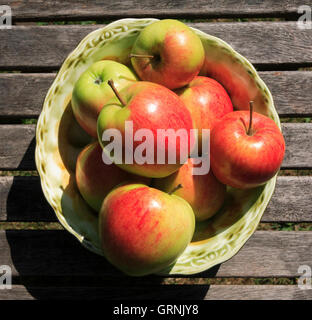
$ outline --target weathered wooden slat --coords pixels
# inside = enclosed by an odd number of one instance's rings
[[[294,285],[249,285],[245,286],[235,285],[234,286],[228,285],[223,286],[219,285],[211,285],[204,299],[207,300],[306,300],[310,300],[312,297],[312,290],[303,290]]]
[[[266,209],[262,218],[261,222],[312,222],[312,215],[311,211],[312,207],[312,176],[279,176],[277,180],[276,188],[267,208]]]
[[[210,34],[221,38],[230,44],[239,52],[255,64],[291,64],[304,65],[312,63],[312,35],[309,29],[302,30],[298,28],[296,22],[256,22],[238,23],[190,23],[190,25]],[[47,26],[43,27],[35,26],[13,26],[13,28],[0,33],[0,66],[3,70],[16,69],[36,69],[41,68],[58,69],[61,64],[66,57],[88,33],[102,26],[99,25],[90,25],[86,26],[76,25],[68,25],[66,26]]]
[[[40,114],[44,98],[55,77],[54,73],[42,73],[37,74],[0,74],[0,117],[36,117]],[[289,72],[285,71],[283,72],[259,72],[260,76],[268,86],[273,96],[276,108],[280,116],[312,116],[311,94],[312,90],[312,72],[300,71]]]
[[[0,73],[0,116],[7,117],[38,117],[41,111],[44,99],[50,86],[55,78],[55,74],[41,73],[43,74],[18,74],[10,73],[8,74]]]
[[[312,98],[312,72],[300,71],[292,71],[290,72],[259,72],[259,74],[266,84],[271,92],[273,97],[275,106],[280,116],[312,116],[312,106],[311,102]]]
[[[17,177],[8,176],[4,177],[0,177],[0,221],[56,221],[55,215],[52,209],[48,204],[43,195],[39,177],[30,176],[28,177]]]
[[[84,287],[26,287],[22,285],[15,285],[9,290],[0,290],[0,300],[31,300],[35,299],[62,300],[83,300],[92,300],[96,299],[115,300],[121,300],[125,299],[138,300],[150,299],[155,300],[173,299],[174,300],[188,299],[193,300],[312,300],[312,290],[301,290],[295,285],[200,285],[169,285],[130,287],[126,286]],[[159,309],[160,313],[163,310]]]
[[[16,169],[23,170],[31,170],[35,169],[34,155],[35,143],[35,125],[0,125],[0,170],[12,170]],[[312,151],[311,147],[312,135],[312,123],[283,123],[282,128],[286,143],[286,151],[284,160],[281,168],[312,168]]]
[[[10,0],[5,2],[12,6],[13,16],[16,20],[33,20],[66,19],[108,19],[118,17],[153,17],[157,16],[164,17],[211,17],[256,16],[283,16],[296,15],[298,6],[303,5],[299,0],[275,1],[271,0],[257,1],[240,0],[236,1],[226,1],[224,0],[216,2],[211,0],[198,0],[195,5],[188,0],[170,1],[161,0],[156,2],[151,0],[146,0],[142,1],[136,0],[118,1],[108,1],[100,0],[89,2],[87,6],[83,0],[73,2],[68,0],[64,1],[59,0],[55,1],[50,0],[42,2],[34,1],[18,1]]]
[[[13,276],[83,276],[124,277],[122,273],[110,265],[103,257],[95,255],[84,248],[67,231],[15,231],[0,231],[0,263],[11,266]],[[308,231],[295,232],[277,231],[256,231],[241,250],[233,258],[219,266],[215,267],[208,271],[196,275],[196,277],[209,277],[213,276],[222,277],[292,277],[299,276],[297,268],[301,265],[312,265],[312,233]]]
[[[286,150],[284,160],[282,164],[282,168],[311,168],[312,162],[312,151],[311,147],[312,135],[312,124],[308,123],[283,123],[282,126],[283,133],[285,140],[286,146]]]
[[[5,177],[0,177],[0,221],[45,221],[52,222],[57,221],[53,211],[45,199],[41,190],[39,177],[17,177],[7,176]],[[312,190],[312,176],[295,177],[281,176],[277,178],[277,183],[274,194],[262,218],[261,222],[312,222],[312,216],[311,212],[312,204],[312,200],[311,196]]]
[[[34,157],[35,145],[35,125],[0,125],[0,169],[9,169],[32,170],[36,168],[35,163]]]

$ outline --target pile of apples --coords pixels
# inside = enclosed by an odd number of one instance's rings
[[[101,60],[90,66],[80,77],[74,87],[72,97],[72,108],[77,121],[88,134],[94,137],[94,141],[81,151],[76,163],[76,182],[81,195],[99,216],[99,231],[104,255],[115,266],[127,274],[138,276],[157,272],[173,264],[192,240],[196,222],[208,219],[217,213],[222,206],[226,195],[226,185],[236,188],[252,188],[263,184],[275,175],[284,159],[285,143],[280,130],[272,119],[253,111],[234,111],[230,97],[220,83],[208,77],[198,76],[205,59],[205,53],[200,38],[187,26],[179,21],[168,19],[152,23],[141,31],[133,46],[130,56],[132,68],[112,60]],[[125,123],[128,119],[132,121],[134,134],[141,129],[150,129],[153,134],[155,149],[157,144],[157,129],[185,129],[188,133],[188,159],[184,164],[177,161],[173,163],[135,163],[104,164],[101,151],[106,146],[101,137],[106,129],[118,129],[125,140]],[[192,129],[199,129],[198,144],[202,144],[201,129],[210,129],[210,156],[211,170],[205,175],[193,175],[193,170],[196,165],[191,154],[195,139]],[[176,149],[177,160],[181,155],[181,145],[177,144]],[[171,149],[166,143],[163,147],[166,157]],[[134,150],[143,141],[132,141]]]

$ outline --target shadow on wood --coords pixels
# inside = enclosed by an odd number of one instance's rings
[[[3,195],[7,197],[6,202],[6,209],[3,218],[1,215],[1,220],[8,221],[32,221],[35,212],[36,214],[36,221],[56,221],[53,211],[43,196],[42,190],[38,181],[38,177],[29,176],[29,174],[25,174],[25,176],[11,176],[3,177],[4,183],[10,186],[8,188],[9,192]],[[34,167],[34,153],[36,140],[33,136],[25,152],[16,169],[19,170],[24,170],[25,168],[29,168],[31,162]]]
[[[105,258],[95,254],[82,247],[80,243],[67,232],[58,230],[44,230],[40,231],[26,230],[7,230],[1,237],[2,246],[0,258],[0,265],[2,259],[11,266],[14,280],[25,286],[30,295],[36,299],[95,299],[99,298],[112,299],[162,299],[166,298],[179,299],[202,299],[206,296],[209,289],[209,285],[180,285],[178,281],[167,278],[164,285],[164,277],[154,275],[143,277],[127,277],[107,262]],[[29,177],[28,189],[23,189],[21,181],[24,177],[14,177],[7,199],[7,221],[32,221],[26,217],[34,210],[37,211],[41,221],[49,220],[51,216],[55,217],[51,208],[42,202],[42,191],[35,183],[36,178]],[[22,168],[33,158],[35,146],[35,138],[34,137],[18,167]],[[218,266],[205,273],[205,277],[214,277],[220,267]],[[62,155],[65,159],[67,154],[65,149]],[[93,279],[91,289],[89,279]],[[64,114],[70,115],[70,111]]]
[[[61,287],[57,288],[55,287],[47,288],[37,287],[27,288],[28,292],[35,297],[39,297],[43,300],[47,299],[52,300],[58,300],[62,299],[71,300],[93,300],[97,299],[114,300],[163,300],[167,299],[174,300],[201,300],[205,298],[209,289],[210,285],[161,285],[143,286],[139,287],[130,285],[132,286],[120,286],[98,287]]]
[[[6,177],[5,183],[9,184],[9,190],[6,203],[6,211],[2,219],[9,222],[18,221],[22,221],[26,222],[33,221],[46,221],[53,222],[57,220],[52,209],[44,197],[40,184],[38,181],[38,177],[26,176],[16,176],[14,177]]]
[[[2,252],[2,255],[10,255],[10,259],[6,258],[12,268],[13,276],[18,277],[18,282],[24,285],[30,294],[37,299],[95,299],[99,298],[112,299],[202,299],[206,296],[209,289],[208,285],[193,286],[164,284],[164,278],[159,276],[131,277],[126,276],[112,266],[103,258],[92,253],[85,249],[66,232],[62,231],[31,231],[7,230],[5,234],[6,240],[9,244],[10,252]],[[209,275],[206,271],[205,276],[214,277],[220,266],[210,269]],[[167,283],[178,283],[182,281],[167,278]],[[70,292],[63,287],[71,287]]]

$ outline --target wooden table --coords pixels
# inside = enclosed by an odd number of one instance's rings
[[[0,181],[0,265],[11,265],[13,276],[12,290],[0,290],[0,299],[90,298],[156,298],[215,299],[312,299],[312,290],[300,290],[296,284],[300,264],[312,267],[312,237],[311,224],[306,225],[311,231],[283,231],[274,229],[287,222],[296,223],[291,228],[297,230],[302,222],[312,223],[312,176],[312,122],[308,118],[312,116],[312,30],[297,29],[297,8],[302,4],[302,0],[262,0],[212,1],[208,0],[186,1],[119,0],[93,1],[47,1],[35,2],[6,0],[12,9],[14,27],[9,30],[0,30],[0,168],[1,172]],[[239,253],[230,260],[204,273],[188,277],[158,277],[132,278],[122,275],[102,258],[87,251],[65,230],[32,230],[37,227],[44,229],[55,228],[56,216],[43,197],[38,176],[26,176],[25,171],[35,174],[34,150],[35,146],[35,124],[25,124],[25,119],[36,119],[40,113],[44,97],[64,59],[85,35],[103,25],[55,25],[50,21],[75,21],[96,20],[103,24],[111,20],[126,17],[148,17],[189,19],[188,24],[225,40],[253,63],[272,92],[279,115],[284,120],[282,125],[287,147],[286,153],[274,195],[262,219],[261,230],[257,230]],[[233,21],[213,20],[215,18],[225,18]],[[243,22],[237,18],[254,18]],[[291,283],[284,286],[278,283]],[[35,222],[29,224],[19,222]]]

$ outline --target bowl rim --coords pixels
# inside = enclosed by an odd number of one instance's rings
[[[77,46],[64,60],[55,78],[46,95],[36,128],[36,139],[35,160],[40,179],[41,186],[45,197],[54,210],[57,217],[62,226],[77,239],[85,247],[96,254],[103,255],[100,249],[95,247],[92,243],[82,235],[75,231],[67,222],[65,218],[59,211],[53,200],[47,181],[45,173],[41,166],[42,158],[42,142],[39,138],[41,128],[44,122],[43,120],[48,109],[48,101],[53,92],[56,83],[60,80],[61,76],[67,69],[70,60],[79,53],[88,40],[98,33],[108,32],[112,29],[119,27],[126,26],[130,23],[137,23],[142,25],[151,23],[160,20],[153,18],[142,18],[138,19],[132,18],[128,18],[115,21],[103,27],[98,28],[88,34],[81,40]],[[157,273],[162,275],[177,274],[193,274],[205,271],[216,265],[226,261],[233,257],[239,251],[254,232],[265,210],[274,191],[277,175],[267,182],[262,193],[257,200],[246,213],[251,215],[249,223],[252,230],[245,234],[238,245],[234,245],[234,249],[228,251],[224,254],[214,258],[213,262],[199,263],[200,264],[187,262],[187,267],[184,268],[185,263],[185,256],[189,257],[193,255],[195,245],[200,247],[204,244],[190,244],[182,255],[178,259],[172,269]],[[190,28],[201,37],[207,37],[222,46],[226,48],[246,66],[251,72],[260,85],[262,90],[266,92],[269,103],[270,116],[281,130],[280,120],[274,105],[272,94],[251,63],[231,46],[223,40],[219,38],[206,33],[193,27]],[[254,218],[251,214],[251,211],[256,211]],[[198,260],[204,260],[199,254]]]

